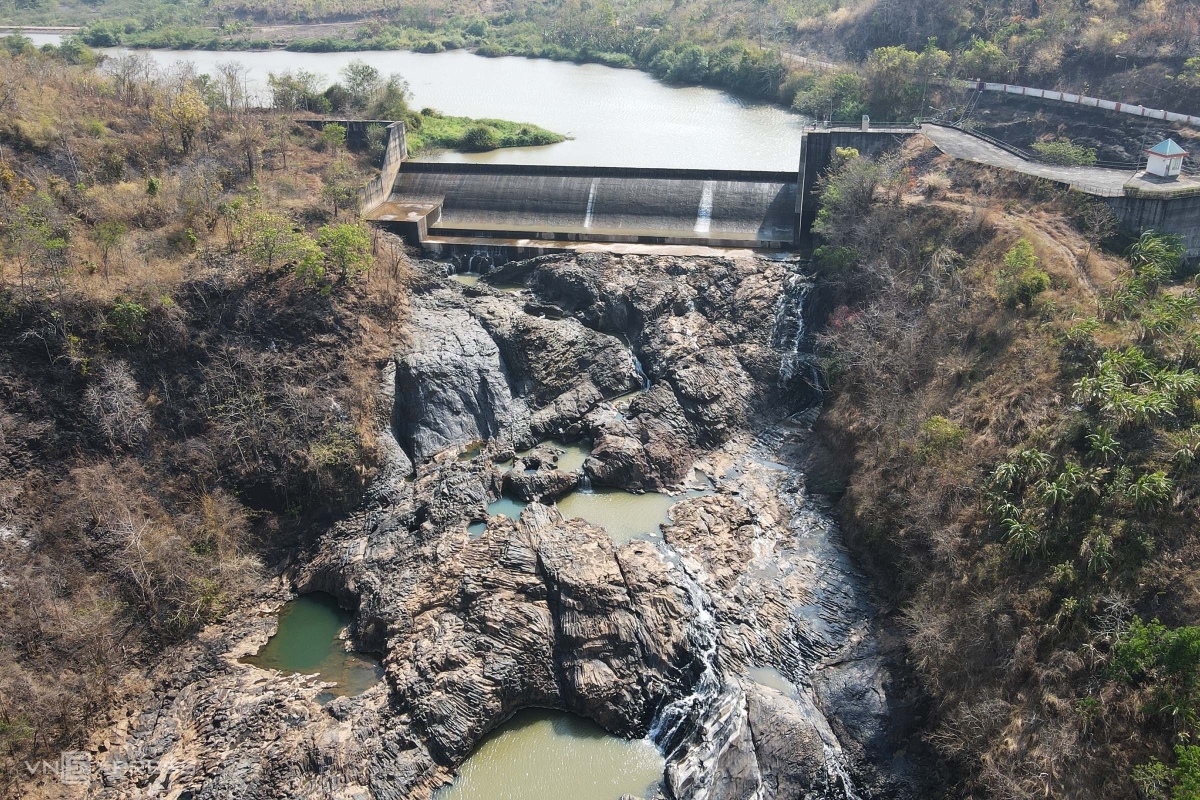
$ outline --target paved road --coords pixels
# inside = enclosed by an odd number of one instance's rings
[[[1132,171],[1091,167],[1074,167],[1047,165],[1025,160],[983,140],[963,131],[934,125],[922,125],[922,133],[944,153],[953,157],[1070,184],[1073,188],[1098,196],[1113,197],[1123,195],[1124,185],[1136,174]]]

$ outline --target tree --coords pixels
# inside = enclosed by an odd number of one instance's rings
[[[216,87],[219,92],[222,104],[231,120],[241,110],[245,108],[249,96],[248,87],[249,69],[240,62],[232,61],[226,61],[216,64],[217,74]]]
[[[410,96],[408,86],[401,76],[392,74],[378,91],[369,109],[370,116],[376,119],[395,121],[403,120],[412,116],[408,103]]]
[[[234,137],[238,147],[245,159],[248,176],[254,177],[259,158],[266,141],[266,131],[261,121],[255,118],[246,118],[239,124],[235,132]]]
[[[311,241],[304,233],[296,231],[291,220],[276,212],[259,207],[249,211],[235,228],[235,234],[244,241],[247,254],[257,263],[270,269],[277,264],[300,260],[311,255]]]
[[[1005,78],[1012,68],[1012,60],[994,43],[977,37],[973,39],[970,47],[958,54],[956,61],[956,73],[962,77],[971,80],[993,80]]]
[[[342,73],[345,88],[349,96],[351,107],[357,110],[365,110],[380,85],[380,74],[378,70],[360,59],[355,59],[343,68]]]
[[[324,126],[321,131],[320,138],[324,145],[336,152],[345,146],[347,130],[345,126],[335,123],[331,123]]]
[[[1079,223],[1087,243],[1087,248],[1084,258],[1085,265],[1089,260],[1092,250],[1114,235],[1118,229],[1118,221],[1112,209],[1103,201],[1093,198],[1088,198],[1084,204],[1079,217]]]
[[[200,93],[195,86],[189,84],[174,96],[155,103],[151,113],[155,122],[165,133],[172,130],[179,138],[184,155],[189,153],[196,135],[207,125],[209,118],[209,109]]]
[[[864,66],[868,103],[874,113],[894,116],[913,106],[920,97],[922,76],[919,71],[920,58],[918,54],[901,46],[876,48],[869,56]]]
[[[97,224],[93,230],[93,237],[101,250],[103,274],[105,281],[109,279],[109,265],[111,252],[118,247],[126,232],[125,224],[115,221],[104,221]]]
[[[330,203],[332,211],[332,215],[336,218],[340,210],[351,207],[356,199],[358,187],[358,181],[349,161],[343,153],[331,162],[323,174],[323,186],[321,190],[322,197]]]
[[[696,45],[689,45],[680,52],[669,72],[667,78],[684,83],[700,83],[708,76],[709,62],[707,53],[700,47]]]
[[[268,84],[272,92],[272,103],[274,108],[285,111],[308,110],[317,110],[320,93],[319,86],[322,79],[315,73],[302,69],[268,74]]]
[[[326,261],[340,272],[343,280],[347,280],[368,269],[373,259],[370,231],[361,223],[324,225],[318,232],[317,243],[325,253]]]

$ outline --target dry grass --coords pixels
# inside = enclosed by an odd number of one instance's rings
[[[369,171],[352,157],[318,151],[313,131],[249,111],[211,115],[190,153],[149,111],[170,80],[129,93],[128,104],[97,73],[38,55],[14,59],[0,52],[0,89],[16,80],[21,87],[0,118],[0,557],[0,784],[10,789],[22,762],[76,744],[158,649],[225,613],[261,583],[264,560],[275,561],[308,537],[318,521],[357,501],[377,462],[378,369],[407,313],[408,258],[388,240],[375,240],[375,262],[364,275],[311,285],[282,264],[265,270],[244,254],[235,209],[263,202],[306,231],[336,220],[320,193],[336,157],[354,181]],[[260,125],[265,131],[247,160],[242,128]]]
[[[1128,268],[1122,259],[1090,249],[1075,220],[1077,198],[980,168],[930,158],[918,147],[901,155],[917,171],[895,203],[880,195],[868,214],[847,222],[839,236],[861,254],[855,269],[870,271],[870,282],[831,276],[847,289],[825,335],[833,388],[819,427],[830,451],[852,453],[838,508],[847,536],[864,561],[872,564],[890,602],[900,608],[914,668],[928,690],[936,714],[929,739],[957,770],[957,792],[964,796],[1020,799],[1134,796],[1129,771],[1152,754],[1169,761],[1170,737],[1155,718],[1147,716],[1130,690],[1107,680],[1103,665],[1112,639],[1103,620],[1112,598],[1139,598],[1178,622],[1193,620],[1200,603],[1194,518],[1187,510],[1164,519],[1180,542],[1138,572],[1066,590],[1049,565],[1015,559],[984,513],[986,476],[1018,444],[1052,451],[1077,434],[1081,413],[1070,397],[1077,364],[1066,357],[1062,336],[1075,321],[1097,315],[1097,301]],[[1004,306],[998,281],[1006,253],[1021,237],[1031,242],[1051,285],[1028,308]],[[930,194],[920,179],[923,171],[949,174],[953,185]],[[1127,344],[1128,331],[1115,327],[1097,333],[1097,346]],[[1086,605],[1079,614],[1063,614],[1063,601],[1078,595]],[[955,429],[962,435],[938,439],[929,432]],[[958,253],[958,259],[934,258],[946,246]],[[944,265],[940,280],[931,279],[932,263]]]

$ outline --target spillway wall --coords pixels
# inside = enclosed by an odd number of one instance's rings
[[[405,164],[394,184],[392,201],[441,200],[441,217],[437,228],[457,234],[520,236],[560,235],[568,238],[735,242],[744,245],[787,246],[796,240],[796,174],[783,172],[532,166],[411,162]]]

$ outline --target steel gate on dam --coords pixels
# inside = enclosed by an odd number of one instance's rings
[[[436,249],[440,242],[469,242],[520,247],[585,242],[689,245],[765,249],[792,249],[799,237],[798,173],[789,172],[512,165],[405,161],[396,176],[390,197],[369,213],[371,219],[395,229],[413,243]]]

